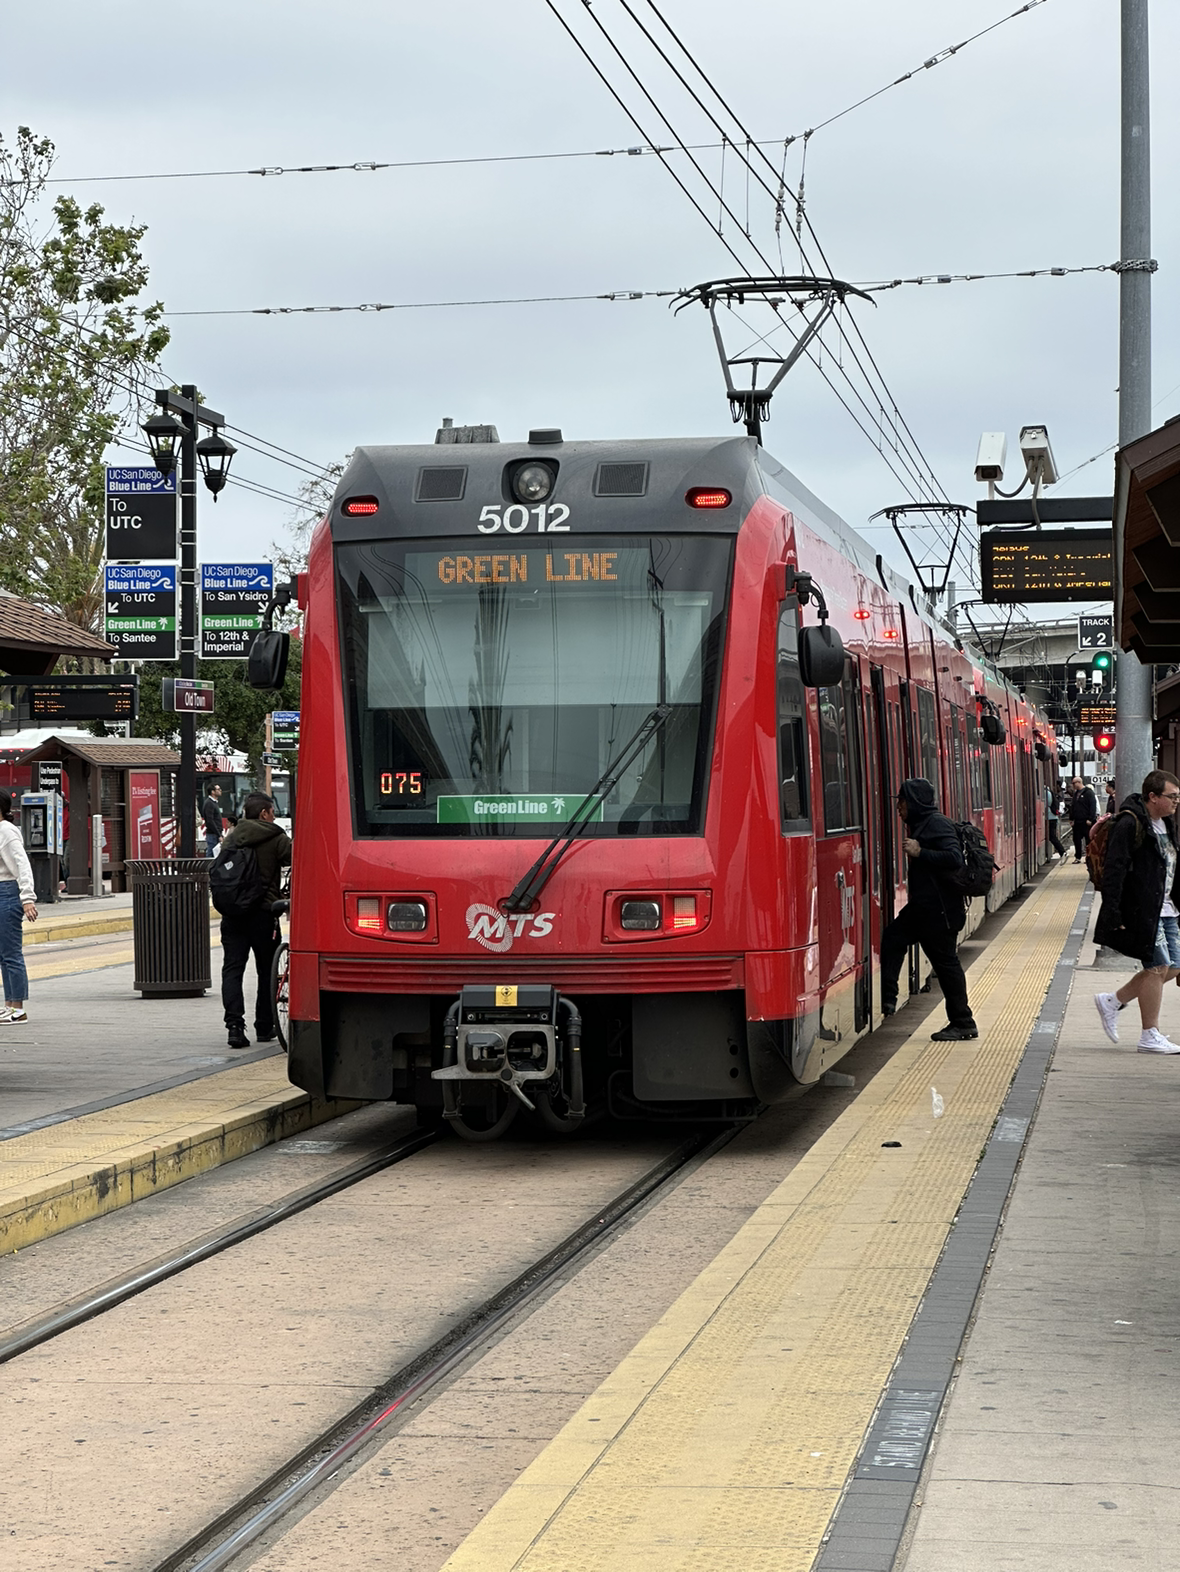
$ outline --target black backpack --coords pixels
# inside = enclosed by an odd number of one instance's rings
[[[992,856],[983,832],[970,821],[953,821],[963,859],[963,866],[946,875],[946,883],[964,897],[986,896],[990,891],[998,866]]]
[[[255,853],[251,847],[223,845],[220,854],[212,863],[209,878],[212,903],[222,916],[245,915],[260,904],[264,897],[266,888]]]

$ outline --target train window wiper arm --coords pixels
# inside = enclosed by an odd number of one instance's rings
[[[583,830],[593,810],[613,789],[624,772],[665,724],[671,712],[671,705],[660,704],[648,715],[628,742],[609,764],[600,779],[580,803],[558,833],[509,895],[499,903],[505,912],[520,913],[532,910],[538,897],[574,840]]]

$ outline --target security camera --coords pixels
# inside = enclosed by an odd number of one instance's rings
[[[1003,432],[984,432],[980,437],[975,467],[975,478],[978,483],[1003,481],[1006,456],[1007,438]]]
[[[1043,425],[1030,425],[1021,428],[1019,441],[1029,479],[1035,484],[1052,485],[1059,479],[1050,444],[1047,427]]]

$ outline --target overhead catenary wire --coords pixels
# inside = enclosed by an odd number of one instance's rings
[[[848,346],[852,360],[869,389],[879,413],[874,412],[840,360],[831,363],[835,377],[842,378],[854,399],[861,405],[870,424],[878,433],[874,445],[911,500],[920,500],[922,492],[929,490],[931,480],[936,491],[941,490],[924,456],[909,432],[904,432],[895,401],[884,384],[878,367],[873,366],[883,389],[874,389],[872,376],[865,368],[858,352],[840,323],[837,329]],[[698,93],[692,96],[713,125],[726,134],[728,146],[740,155],[739,141],[747,141],[747,153],[752,140],[747,129],[725,102],[669,28],[670,34],[737,128],[738,135],[734,136],[703,103]],[[668,116],[657,103],[599,17],[591,10],[589,16],[642,94],[674,137],[682,150],[686,150],[685,140],[676,130]],[[636,116],[552,2],[547,0],[548,6],[585,58],[642,135],[646,134]],[[728,215],[736,231],[743,232],[743,238],[768,272],[772,265],[752,236],[746,235],[736,214],[696,159],[690,159],[694,169],[718,203],[720,210]],[[833,374],[823,364],[819,354],[809,348],[806,352],[809,359],[849,413],[854,414],[847,401],[834,384]],[[699,202],[667,159],[662,159],[680,188],[688,197],[698,214],[713,226]],[[745,261],[724,234],[719,234],[720,242],[748,276],[750,270]],[[891,448],[909,476],[918,475],[918,481],[904,479],[890,460],[885,457],[885,447]],[[770,189],[758,171],[754,171],[754,178],[766,190]],[[806,251],[799,236],[801,254],[806,261]],[[864,424],[854,415],[855,423],[864,431]],[[790,332],[789,326],[779,313],[782,324]],[[771,167],[771,174],[777,181],[777,171]],[[905,454],[908,445],[910,452]]]
[[[465,155],[455,157],[400,160],[355,160],[343,162],[293,165],[264,164],[253,167],[52,177],[47,183],[57,185],[247,177],[273,178],[289,174],[370,173],[392,170],[594,159],[601,157],[636,157],[674,150],[649,144],[631,146],[532,153]],[[960,42],[935,52],[918,65],[799,133],[760,140],[759,146],[776,147],[810,137],[893,90],[946,62],[983,37],[1043,4],[1047,0],[1032,0]],[[691,151],[717,150],[723,143],[706,142],[687,145]]]
[[[923,476],[917,490],[931,492],[936,499],[948,500],[947,495],[903,416],[854,317],[849,318],[852,330],[873,370],[869,373],[840,316],[835,319],[835,329],[878,406],[882,418],[870,417],[881,438],[885,438],[887,426],[892,434],[891,444],[899,457],[908,446],[910,453],[906,468]],[[730,144],[736,148],[740,138],[746,141],[747,155],[752,148],[765,166],[771,181],[777,182],[778,172],[760,148],[754,144],[744,124],[652,0],[646,2],[707,91],[740,134],[736,138],[729,129]],[[818,271],[808,256],[803,240],[804,225],[830,275],[833,271],[815,231],[800,202],[796,238],[801,258],[814,274]],[[859,402],[867,409],[864,399],[838,357],[834,371],[843,378]],[[715,127],[723,127],[715,113],[703,105],[699,93],[691,93]],[[808,349],[807,354],[829,385],[833,385],[817,356]],[[759,174],[754,175],[761,186],[777,200],[777,186],[772,186]],[[906,493],[915,501],[924,499],[907,485]],[[937,516],[933,522],[935,535],[944,535]],[[943,541],[953,553],[954,546],[948,534]],[[974,577],[974,563],[968,564],[968,577]],[[683,73],[673,68],[679,80],[684,83]],[[765,262],[764,256],[755,245],[756,254]],[[878,441],[878,450],[884,458],[884,450]]]

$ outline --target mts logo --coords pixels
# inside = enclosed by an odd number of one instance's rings
[[[466,919],[469,939],[496,953],[504,953],[511,949],[515,939],[534,939],[544,937],[552,931],[556,912],[545,912],[533,914],[506,914],[491,906],[477,903],[467,908]]]

